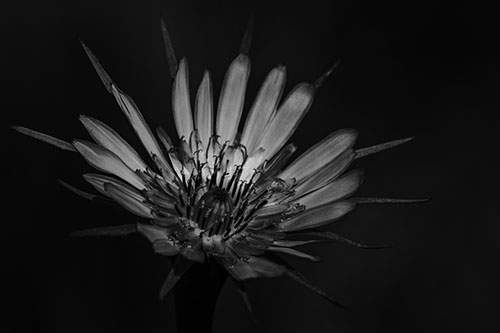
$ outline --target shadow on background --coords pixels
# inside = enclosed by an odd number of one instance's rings
[[[117,239],[68,239],[68,233],[82,228],[135,222],[134,217],[124,211],[98,206],[77,197],[57,184],[57,179],[88,189],[80,175],[93,170],[80,158],[10,131],[9,125],[23,125],[68,140],[88,137],[78,120],[78,114],[90,115],[112,125],[135,147],[141,146],[111,96],[105,91],[78,42],[84,39],[120,87],[134,99],[153,128],[161,123],[169,133],[175,133],[170,106],[171,84],[160,33],[160,17],[166,21],[177,55],[189,59],[192,97],[206,67],[211,71],[216,97],[228,65],[236,55],[250,13],[255,15],[255,32],[251,52],[252,66],[245,113],[267,72],[279,63],[287,66],[287,92],[300,81],[313,81],[340,57],[341,65],[319,90],[313,106],[291,140],[300,147],[296,156],[337,128],[354,127],[360,132],[357,148],[410,136],[418,138],[404,146],[359,160],[355,165],[367,171],[359,196],[433,198],[423,205],[365,205],[327,229],[366,243],[398,242],[395,248],[368,252],[335,244],[310,246],[304,249],[324,257],[321,264],[293,261],[298,268],[337,300],[350,306],[349,311],[340,310],[285,278],[251,281],[249,290],[259,323],[254,328],[234,287],[229,283],[223,290],[215,321],[216,332],[438,332],[493,331],[498,324],[497,252],[498,219],[493,211],[495,171],[492,164],[498,136],[493,114],[498,111],[499,65],[493,12],[478,5],[423,0],[414,5],[383,1],[308,1],[296,5],[288,2],[132,1],[29,1],[2,6],[1,92],[3,148],[4,219],[2,225],[2,300],[8,309],[0,323],[15,332],[169,332],[175,328],[172,298],[160,305],[155,296],[170,266],[166,259],[154,254],[146,240],[136,237]]]

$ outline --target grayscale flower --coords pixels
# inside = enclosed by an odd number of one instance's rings
[[[84,179],[101,194],[142,219],[136,224],[80,231],[78,235],[113,235],[139,232],[150,241],[155,252],[167,256],[178,257],[160,293],[163,298],[192,263],[200,263],[210,258],[222,265],[235,280],[286,275],[333,302],[326,294],[279,258],[276,254],[285,254],[318,262],[318,257],[298,250],[301,245],[323,241],[337,241],[363,248],[370,248],[332,233],[317,230],[349,213],[361,202],[411,202],[415,201],[374,198],[352,198],[364,178],[361,170],[347,171],[354,159],[409,141],[403,139],[363,149],[354,149],[357,133],[354,129],[341,129],[333,132],[290,163],[296,147],[288,141],[310,108],[317,89],[333,68],[314,83],[300,83],[283,97],[286,72],[283,66],[276,67],[267,75],[247,116],[241,133],[238,132],[244,104],[246,87],[250,71],[250,61],[247,55],[251,34],[247,32],[241,52],[230,65],[225,77],[217,109],[214,108],[210,74],[205,72],[192,106],[189,92],[187,60],[183,59],[177,64],[166,30],[163,26],[170,68],[173,75],[172,108],[179,144],[174,146],[173,141],[162,128],[158,128],[155,135],[132,99],[117,87],[88,48],[82,45],[106,88],[114,97],[147,151],[151,161],[147,162],[113,129],[99,120],[81,115],[80,120],[94,141],[75,140],[71,143],[22,127],[15,127],[18,131],[67,150],[78,152],[87,162],[101,173],[83,174]],[[87,193],[65,184],[69,188],[87,198],[96,199],[97,195]]]

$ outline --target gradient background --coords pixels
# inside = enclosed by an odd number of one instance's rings
[[[494,163],[499,135],[493,115],[499,111],[498,93],[500,76],[497,14],[475,2],[420,1],[413,3],[374,1],[237,2],[233,1],[28,1],[1,4],[1,88],[4,212],[1,235],[1,301],[8,309],[1,313],[1,332],[168,332],[175,326],[171,297],[163,305],[155,298],[169,267],[168,260],[153,253],[148,242],[140,237],[116,239],[68,239],[67,233],[81,228],[136,222],[135,218],[126,212],[96,205],[65,190],[56,182],[57,178],[89,190],[80,175],[92,170],[81,158],[15,133],[8,127],[16,123],[65,139],[88,137],[78,120],[79,113],[93,116],[113,126],[137,148],[140,144],[112,98],[103,87],[80,46],[80,38],[93,50],[120,88],[133,97],[152,127],[160,124],[174,134],[170,103],[171,84],[159,26],[160,17],[165,18],[178,58],[185,56],[189,59],[192,97],[206,67],[211,70],[215,92],[219,91],[226,68],[236,55],[250,13],[255,14],[255,32],[251,50],[252,68],[246,101],[252,100],[267,72],[280,62],[288,67],[287,91],[302,80],[313,81],[340,57],[342,65],[317,93],[313,107],[292,138],[301,152],[334,130],[354,126],[360,133],[357,148],[414,135],[417,139],[401,147],[356,161],[368,172],[358,195],[433,199],[421,205],[365,205],[328,228],[349,238],[373,244],[395,241],[398,247],[370,252],[337,244],[309,246],[305,249],[325,258],[319,265],[292,259],[297,268],[333,297],[351,307],[345,312],[285,278],[251,281],[249,291],[259,324],[254,328],[233,284],[225,285],[215,317],[215,332],[482,332],[499,330],[498,219],[493,203],[498,201]]]

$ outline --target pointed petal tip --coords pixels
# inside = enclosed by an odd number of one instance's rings
[[[193,262],[184,258],[183,256],[179,255],[176,259],[172,267],[162,285],[159,294],[159,299],[160,301],[164,299],[176,284],[178,281],[191,266]]]
[[[109,93],[112,93],[112,88],[113,82],[109,75],[107,73],[99,62],[97,58],[93,53],[86,45],[83,41],[79,40],[87,56],[88,57],[97,73],[105,87]]]
[[[314,284],[299,272],[289,268],[285,271],[285,275],[314,292],[332,304],[339,307],[340,308],[344,310],[348,308],[344,305],[334,300],[329,295]]]
[[[254,26],[254,16],[250,15],[245,32],[243,37],[242,42],[240,49],[240,53],[246,55],[248,55],[250,48],[253,34]]]
[[[33,138],[44,142],[52,145],[63,150],[66,150],[76,152],[75,148],[72,144],[65,141],[37,131],[21,126],[11,126],[11,128],[22,134],[29,136]]]
[[[174,77],[173,76],[174,80],[175,80],[177,76],[178,75],[182,72],[179,71],[185,71],[188,73],[189,68],[188,67],[188,61],[186,57],[182,57],[178,64],[178,66],[176,66],[176,71]]]
[[[173,47],[171,39],[166,26],[165,22],[162,18],[161,21],[161,27],[164,44],[167,57],[168,67],[169,65],[169,71],[172,79],[174,79],[176,75],[176,73],[178,69],[178,65]]]
[[[239,281],[233,278],[232,280],[234,281],[237,287],[239,293],[245,305],[250,316],[251,323],[254,325],[258,325],[258,321],[255,316],[252,305],[251,303],[247,292],[243,281]]]
[[[286,66],[282,64],[278,64],[272,71],[276,71],[278,75],[278,76],[282,77],[286,77],[287,72],[287,68]]]
[[[339,59],[329,68],[328,68],[326,72],[321,75],[313,84],[314,88],[317,89],[321,86],[324,82],[335,70],[338,66],[340,62],[340,59]]]
[[[89,193],[88,193],[77,188],[67,183],[60,179],[57,179],[58,183],[68,190],[86,199],[92,201],[99,197],[93,194]]]
[[[128,224],[124,225],[105,227],[100,227],[81,230],[75,231],[69,234],[70,237],[80,237],[111,236],[126,236],[137,232],[137,228],[136,224]]]
[[[83,41],[82,39],[79,39],[79,41],[84,50],[87,52],[87,50],[90,51],[89,49]]]
[[[95,118],[92,118],[92,117],[81,114],[78,116],[78,120],[84,125],[90,121],[91,121]]]
[[[314,237],[314,241],[333,241],[338,242],[341,244],[357,248],[370,250],[371,249],[383,249],[395,247],[397,244],[396,242],[392,243],[377,245],[370,245],[351,240],[338,234],[329,231],[323,232],[311,232],[299,233],[295,235]],[[316,239],[318,237],[321,239]]]
[[[231,65],[233,65],[237,63],[241,66],[245,67],[247,71],[248,70],[249,72],[250,64],[250,59],[247,55],[240,53],[233,61]]]
[[[345,135],[349,135],[355,139],[353,141],[357,140],[357,139],[359,135],[359,131],[355,128],[345,128],[338,130],[338,133],[345,133]]]
[[[355,203],[366,204],[372,203],[383,204],[411,204],[422,203],[430,201],[432,198],[410,199],[404,199],[384,198],[351,198],[350,201]]]
[[[356,158],[360,158],[369,155],[383,151],[403,144],[413,140],[416,137],[414,136],[406,138],[395,140],[376,145],[356,150]]]

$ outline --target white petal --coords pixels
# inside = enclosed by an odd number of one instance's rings
[[[276,252],[279,252],[306,259],[316,262],[320,261],[319,257],[308,254],[301,251],[286,247],[279,247],[271,246],[267,248],[269,249],[268,250]]]
[[[153,243],[153,248],[156,253],[167,256],[173,256],[178,254],[180,250],[180,246],[178,247],[175,245],[173,241],[169,240],[158,240]]]
[[[315,191],[293,201],[304,205],[308,209],[316,207],[339,200],[351,195],[357,190],[363,179],[363,172],[360,170],[355,170],[342,177]]]
[[[264,154],[265,152],[263,148],[259,149],[252,155],[247,159],[244,165],[240,179],[240,180],[245,181],[249,181],[254,174],[255,171],[261,166],[264,161]],[[255,182],[257,179],[256,177],[253,181]]]
[[[320,242],[322,240],[280,240],[278,241],[274,241],[273,244],[283,247],[293,247],[300,246],[308,244]]]
[[[12,126],[14,127],[12,128],[21,133],[39,140],[55,146],[63,150],[76,151],[72,144],[69,143],[60,139],[58,139],[49,135],[36,131],[20,126]]]
[[[170,161],[174,170],[178,178],[182,176],[181,171],[183,167],[176,154],[173,149],[174,148],[169,136],[168,135],[165,130],[161,127],[157,128],[157,134],[164,147],[167,152]]]
[[[415,138],[413,137],[408,137],[410,138],[401,139],[388,142],[365,148],[359,149],[356,152],[356,158],[360,158],[371,154],[377,153],[384,150],[395,147],[412,140]]]
[[[226,172],[231,175],[236,172],[237,166],[242,166],[245,158],[245,152],[243,148],[238,146],[239,147],[235,147],[229,146],[231,147],[226,148],[226,151],[224,155],[224,160],[221,165],[221,169],[219,175],[220,176]],[[226,176],[226,181],[230,181],[229,180]]]
[[[80,120],[86,128],[95,141],[102,146],[115,154],[132,170],[146,170],[147,167],[138,154],[123,138],[107,125],[96,119],[81,115]]]
[[[98,145],[88,142],[76,140],[73,143],[75,147],[86,160],[91,165],[97,169],[114,175],[126,181],[137,189],[144,189],[145,186],[141,178],[129,168],[112,152]]]
[[[168,237],[170,233],[168,229],[151,225],[141,223],[137,223],[137,230],[152,242],[152,243],[158,240],[168,240]]]
[[[196,102],[196,109],[195,116],[196,128],[198,132],[199,137],[204,147],[207,147],[209,139],[213,134],[213,112],[212,89],[209,71],[205,71],[203,79],[200,85],[197,93]]]
[[[228,141],[232,142],[236,135],[243,108],[246,86],[250,70],[250,62],[247,56],[240,54],[231,64],[226,74],[223,85],[219,102],[217,117],[217,123],[216,132],[220,137],[219,143],[223,144]]]
[[[187,61],[184,57],[180,62],[176,77],[174,81],[172,95],[172,102],[174,119],[179,138],[183,137],[188,141],[193,130],[193,123],[191,109],[189,89],[188,68]]]
[[[260,142],[257,146],[265,149],[267,159],[273,156],[287,141],[296,129],[310,107],[312,103],[314,92],[314,88],[309,84],[303,83],[296,86],[276,112],[276,114],[266,128],[262,138]]]
[[[259,178],[263,180],[273,177],[277,176],[277,174],[281,172],[283,167],[296,150],[298,148],[292,143],[288,144],[280,150],[271,158],[267,161],[264,167],[264,172]]]
[[[353,145],[357,137],[357,131],[350,129],[342,129],[331,134],[309,149],[294,161],[279,176],[281,179],[295,178],[299,181],[314,174],[319,170],[332,161],[342,153]]]
[[[97,190],[104,195],[108,195],[105,189],[104,184],[109,183],[119,188],[122,192],[126,192],[128,195],[133,197],[138,200],[144,200],[144,196],[132,187],[112,177],[104,175],[98,174],[84,174],[83,176],[85,180],[91,184]]]
[[[167,164],[164,156],[157,141],[151,131],[138,108],[129,96],[128,96],[121,91],[114,85],[111,86],[112,92],[120,107],[127,117],[139,138],[142,142],[147,151],[152,157],[157,156],[163,164]]]
[[[274,115],[285,84],[286,76],[286,71],[284,66],[278,66],[271,71],[260,89],[259,93],[252,107],[249,112],[242,135],[241,144],[246,146],[248,153],[251,154],[260,147],[257,146],[267,125]]]
[[[321,206],[311,210],[309,209],[305,211],[301,214],[282,223],[278,227],[279,230],[288,232],[310,228],[314,228],[322,226],[334,221],[343,216],[355,208],[355,204],[350,202],[337,202],[333,204]]]
[[[128,192],[123,191],[118,187],[110,183],[106,183],[104,186],[107,195],[113,199],[119,204],[134,214],[142,217],[149,218],[155,218],[151,213],[151,208],[145,204],[141,201],[132,196],[130,196]]]
[[[237,280],[244,280],[252,278],[267,277],[274,277],[282,275],[286,270],[285,266],[280,265],[262,257],[256,257],[252,256],[246,261],[239,260],[236,264],[232,264],[224,263],[224,265],[227,270],[231,275],[231,276]]]
[[[295,189],[296,193],[296,197],[304,195],[312,191],[320,188],[329,183],[333,181],[346,170],[353,160],[354,160],[355,156],[353,149],[349,149],[321,169],[316,172],[308,177],[298,185]]]

